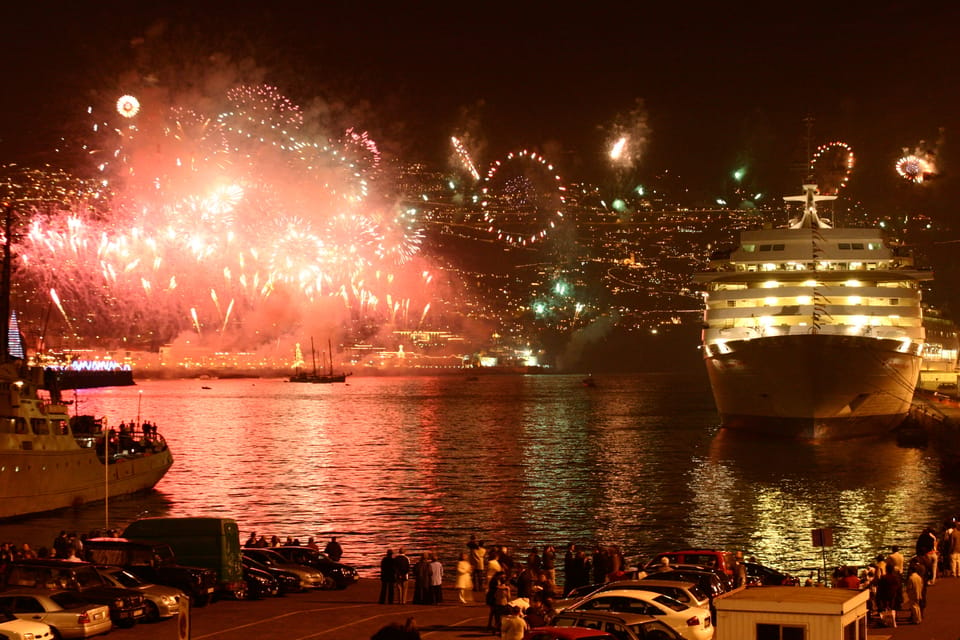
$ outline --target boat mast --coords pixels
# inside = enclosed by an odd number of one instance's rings
[[[330,338],[328,338],[328,343],[329,365],[329,375],[332,376],[333,374],[332,351],[332,344]]]
[[[317,373],[316,353],[314,345],[314,340],[311,335],[311,345],[312,367],[312,372],[315,377]]]

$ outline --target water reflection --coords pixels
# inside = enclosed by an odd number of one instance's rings
[[[108,417],[113,424],[135,417],[140,399],[142,416],[158,422],[174,453],[176,463],[153,495],[128,501],[110,501],[110,521],[120,527],[142,515],[217,515],[235,518],[243,531],[282,536],[341,536],[348,561],[372,573],[385,547],[403,545],[411,552],[436,548],[448,561],[456,557],[470,534],[517,549],[554,544],[620,544],[630,556],[690,545],[744,549],[782,567],[817,566],[820,555],[810,544],[810,528],[831,525],[835,532],[831,561],[862,562],[890,543],[909,544],[921,526],[939,521],[960,498],[960,486],[941,481],[937,460],[929,451],[901,448],[887,441],[844,443],[823,447],[739,437],[717,429],[717,417],[705,378],[699,374],[597,376],[596,388],[583,387],[578,376],[488,376],[472,382],[461,378],[352,378],[348,385],[304,385],[275,380],[149,381],[132,388],[89,390],[80,394],[80,411]],[[47,545],[59,529],[86,530],[104,525],[103,505],[4,525],[4,537]]]

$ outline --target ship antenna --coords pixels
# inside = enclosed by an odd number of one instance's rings
[[[0,347],[0,362],[10,362],[9,337],[10,312],[11,304],[11,241],[13,214],[13,205],[7,201],[4,205],[4,238],[2,276],[0,274],[0,286],[3,290],[0,294],[0,315],[3,319],[3,338]]]

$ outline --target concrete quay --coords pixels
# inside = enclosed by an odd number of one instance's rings
[[[392,622],[403,622],[409,617],[414,617],[423,638],[434,640],[460,640],[492,636],[486,629],[488,609],[482,602],[482,594],[474,594],[478,602],[459,604],[455,591],[448,589],[444,592],[445,602],[439,605],[378,605],[379,583],[376,579],[362,579],[344,591],[319,591],[249,602],[222,601],[203,608],[193,609],[191,617],[191,640],[366,640],[381,627]],[[960,597],[960,578],[939,578],[935,585],[928,587],[928,601],[923,622],[918,625],[909,624],[909,612],[899,611],[897,628],[879,627],[872,618],[868,636],[880,640],[960,640],[960,624],[956,612]],[[109,637],[119,640],[178,640],[177,620],[149,624],[139,624],[131,629],[114,629]]]
[[[898,611],[898,624],[897,628],[871,627],[868,634],[871,639],[910,640],[960,640],[960,617],[957,612],[960,607],[960,578],[942,577],[933,585],[927,587],[927,602],[922,622],[916,625],[909,623],[909,611]]]

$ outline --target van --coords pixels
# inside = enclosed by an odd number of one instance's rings
[[[693,565],[705,567],[723,573],[732,578],[737,561],[735,553],[727,551],[702,549],[673,551],[655,555],[643,568],[647,573],[653,575],[656,571],[665,569],[664,564],[673,567],[679,565]]]
[[[218,575],[218,593],[239,598],[246,596],[246,584],[243,578],[243,572],[238,525],[233,519],[209,517],[158,517],[140,519],[130,523],[123,533],[123,537],[134,540],[165,543],[170,545],[178,562],[192,566],[213,569]]]

